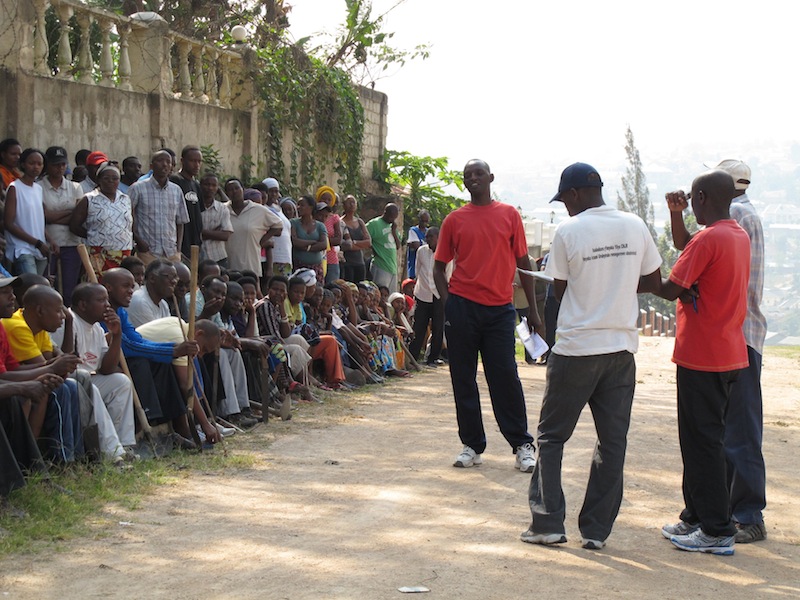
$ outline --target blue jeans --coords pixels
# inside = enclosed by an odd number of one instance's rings
[[[44,276],[49,263],[48,259],[40,259],[31,254],[23,254],[14,259],[13,263],[14,275],[20,275],[26,273],[31,273]]]
[[[69,307],[71,303],[72,292],[79,282],[82,266],[81,260],[76,247],[65,246],[60,248],[60,253],[59,257],[51,257],[49,267],[50,273],[56,277],[56,289],[61,293],[65,306]],[[58,270],[59,260],[61,273],[60,282],[58,276]]]
[[[325,279],[325,284],[329,284],[340,278],[340,266],[337,262],[337,264],[328,264]]]
[[[584,538],[603,541],[608,537],[619,510],[623,494],[623,471],[635,382],[635,363],[633,354],[624,351],[610,354],[572,357],[551,353],[547,365],[547,380],[537,433],[538,457],[529,488],[529,502],[532,514],[532,529],[539,534],[564,533],[566,505],[561,483],[563,448],[572,435],[584,406],[588,404],[592,412],[597,434],[597,439],[584,501],[579,517],[579,528]]]
[[[501,432],[514,451],[523,444],[533,442],[532,436],[528,433],[525,401],[516,366],[514,329],[516,321],[516,312],[512,304],[500,306],[485,306],[455,295],[450,294],[445,305],[445,322],[444,329],[448,344],[449,365],[455,400],[460,440],[479,454],[484,452],[486,445],[485,431],[483,426],[477,380],[477,360],[480,353],[488,386],[494,414]]]
[[[731,510],[734,521],[744,524],[763,523],[762,511],[766,505],[765,488],[766,484],[765,465],[762,452],[763,422],[762,409],[762,395],[760,381],[762,357],[756,350],[748,346],[749,367],[740,371],[738,378],[731,391],[726,419],[724,443],[728,469],[728,480],[731,498]]]
[[[83,454],[83,447],[79,400],[76,381],[67,378],[64,383],[53,391],[49,397],[40,438],[44,444],[44,457],[56,463],[64,463],[71,462]]]

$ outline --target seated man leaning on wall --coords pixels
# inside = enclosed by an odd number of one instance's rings
[[[52,336],[53,341],[64,353],[77,355],[81,360],[80,370],[90,373],[92,383],[97,389],[113,422],[119,441],[128,456],[134,457],[133,447],[135,443],[135,426],[133,408],[133,388],[130,380],[119,368],[122,336],[119,318],[109,304],[107,292],[103,286],[95,283],[81,283],[73,290],[72,305],[66,312],[72,318],[72,332],[67,331],[63,324]],[[107,327],[109,335],[107,340],[101,321]]]
[[[225,397],[221,402],[219,412],[226,420],[241,428],[253,427],[259,421],[252,417],[245,365],[241,354],[242,344],[224,325],[220,313],[224,305],[227,292],[227,284],[215,276],[207,276],[201,283],[200,292],[196,297],[196,314],[198,319],[209,319],[221,329],[221,344],[219,362],[220,377]]]
[[[257,327],[255,312],[251,305],[248,311],[244,311],[244,290],[238,282],[228,282],[225,301],[219,314],[226,330],[239,341],[248,378],[251,398],[255,397],[263,404],[282,411],[281,415],[285,419],[289,418],[291,407],[291,400],[286,401],[285,394],[279,389],[270,372],[269,361],[272,360],[273,369],[280,364],[280,358],[271,355],[271,345],[255,336]],[[254,278],[246,277],[248,281],[255,285]],[[282,358],[286,357],[285,352],[281,352]]]
[[[41,414],[45,412],[50,393],[63,384],[63,379],[52,372],[53,365],[41,367],[22,369],[11,353],[4,327],[0,323],[0,513],[4,507],[5,499],[11,491],[25,484],[24,474],[44,470],[44,463],[29,424],[27,413]],[[0,317],[11,317],[15,308],[15,299],[12,285],[14,278],[0,278]]]
[[[209,379],[199,359],[209,355],[213,356],[219,349],[220,341],[220,331],[217,325],[205,319],[196,320],[194,340],[198,349],[197,355],[193,360],[193,388],[198,400],[205,394],[207,398],[210,394]],[[188,333],[188,324],[172,316],[152,321],[141,326],[136,330],[143,338],[152,342],[178,344],[182,343]],[[222,434],[228,435],[228,431],[212,422],[204,410],[200,401],[193,403],[193,414],[201,435],[201,441],[205,436],[205,441],[216,444]],[[180,357],[173,360],[181,389],[192,390],[189,376],[188,361],[186,357]]]
[[[102,372],[86,362],[87,357],[77,356],[78,364],[66,382],[70,386],[75,379],[76,396],[80,399],[81,395],[85,391],[85,400],[80,403],[80,423],[83,428],[96,424],[99,441],[99,448],[103,455],[117,463],[124,459],[134,458],[133,452],[126,452],[126,448],[135,445],[132,395],[130,381],[117,379],[110,381],[102,376]],[[30,357],[21,362],[35,365],[49,362],[53,357],[76,356],[73,340],[78,332],[75,327],[83,325],[74,320],[75,313],[64,311],[59,294],[47,286],[37,285],[29,289],[24,295],[25,309],[23,320],[29,329],[13,325],[15,332],[9,334],[12,350]],[[58,345],[64,339],[71,340],[63,349]],[[42,331],[48,332],[46,341],[41,335]],[[14,317],[7,322],[14,322]],[[57,340],[54,345],[52,337]],[[30,344],[36,342],[35,348]]]
[[[37,274],[15,280],[15,290],[3,292],[0,314],[8,342],[8,349],[18,367],[10,371],[22,370],[24,374],[33,378],[35,373],[49,372],[64,378],[75,369],[79,362],[79,358],[72,356],[56,356],[48,332],[54,331],[61,325],[63,317],[63,303],[59,293],[38,281],[48,282]],[[59,463],[71,462],[83,455],[83,447],[80,407],[77,382],[66,378],[50,395],[44,407],[35,405],[29,414],[29,423],[34,436],[40,441],[46,459]],[[18,294],[21,308],[14,313],[13,299]],[[30,304],[26,312],[24,301],[27,296]]]
[[[136,389],[149,422],[154,425],[171,422],[175,432],[187,440],[191,439],[185,403],[183,402],[181,389],[172,366],[173,359],[184,358],[183,365],[187,364],[185,356],[196,356],[198,349],[197,342],[187,341],[161,343],[149,341],[136,331],[128,318],[127,309],[134,291],[135,283],[133,275],[125,268],[116,268],[103,272],[102,282],[108,292],[109,301],[120,320],[122,335],[122,350],[127,360]]]
[[[137,327],[154,320],[170,316],[170,310],[167,300],[173,296],[178,277],[177,272],[172,262],[165,259],[155,259],[147,265],[145,272],[145,285],[133,293],[127,312],[133,326]]]

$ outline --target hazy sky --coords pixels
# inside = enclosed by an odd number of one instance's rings
[[[408,0],[388,15],[385,30],[395,32],[394,44],[408,48],[427,41],[431,46],[431,58],[410,63],[392,77],[379,80],[375,87],[389,95],[389,148],[424,155],[449,156],[453,168],[460,168],[472,156],[487,159],[496,174],[526,172],[557,179],[562,167],[578,160],[591,163],[601,171],[623,163],[625,126],[631,124],[640,151],[651,163],[699,146],[710,148],[709,157],[746,157],[749,145],[800,139],[800,86],[797,75],[797,24],[800,20],[800,2],[698,0],[661,3],[643,1],[435,0]],[[345,0],[292,0],[291,31],[296,38],[324,29],[333,30],[344,18]],[[395,1],[373,0],[377,11],[391,6]]]

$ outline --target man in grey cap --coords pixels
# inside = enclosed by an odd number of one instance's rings
[[[747,196],[747,190],[751,182],[751,170],[743,161],[727,158],[714,167],[729,173],[734,179],[735,194],[730,207],[730,215],[748,234],[750,241],[750,275],[747,294],[747,311],[743,327],[750,366],[740,372],[729,399],[724,442],[728,466],[731,512],[738,529],[735,538],[735,543],[750,543],[766,539],[767,535],[762,512],[766,505],[766,484],[765,465],[762,452],[763,423],[761,386],[760,382],[763,348],[767,330],[766,320],[760,309],[764,277],[764,240],[761,220]],[[681,251],[685,248],[692,236],[687,230],[683,220],[683,210],[687,208],[687,200],[670,195],[669,207],[674,246]]]
[[[533,524],[520,536],[523,542],[548,545],[567,542],[564,525],[566,507],[561,482],[561,467],[564,445],[571,436],[584,406],[588,403],[592,412],[598,437],[579,523],[583,548],[597,550],[603,548],[618,513],[623,493],[623,469],[635,382],[634,354],[638,348],[637,318],[639,313],[637,291],[641,276],[660,276],[661,257],[645,223],[637,216],[606,205],[602,196],[602,179],[594,168],[584,163],[576,163],[563,170],[558,192],[551,201],[562,201],[571,217],[556,229],[545,273],[552,277],[556,296],[561,302],[558,323],[559,338],[548,359],[546,388],[542,404],[537,437],[537,460],[528,491]]]

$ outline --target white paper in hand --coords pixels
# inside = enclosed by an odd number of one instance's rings
[[[549,348],[546,342],[536,333],[531,334],[528,325],[527,320],[524,316],[516,328],[517,333],[520,340],[523,344],[532,358],[536,359],[543,355]]]

